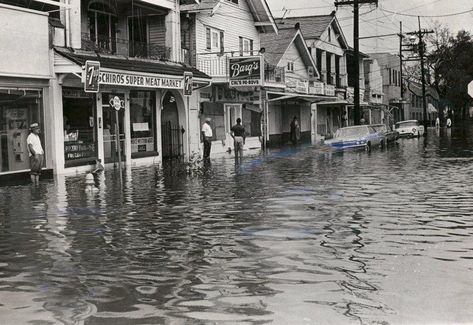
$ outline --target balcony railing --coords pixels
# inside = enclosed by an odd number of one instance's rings
[[[131,41],[124,39],[99,35],[97,38],[93,37],[86,33],[82,33],[82,48],[91,51],[96,51],[100,53],[116,54],[120,54],[125,56],[161,60],[169,60],[171,56],[171,49],[168,47],[151,44],[144,42]]]
[[[218,55],[205,54],[197,56],[197,69],[201,71],[214,78],[228,78],[228,61],[226,55]]]

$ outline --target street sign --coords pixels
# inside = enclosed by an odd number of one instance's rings
[[[473,97],[473,81],[471,81],[468,85],[468,94],[471,96],[469,97]]]
[[[97,93],[99,90],[99,82],[100,66],[100,62],[96,61],[86,61],[85,64],[85,70],[84,91],[86,92],[90,92]]]
[[[109,103],[111,107],[118,111],[122,108],[124,108],[124,101],[119,98],[118,96],[114,96],[114,97],[110,99]]]
[[[189,96],[193,95],[192,94],[193,80],[193,73],[191,72],[184,72],[184,95]]]

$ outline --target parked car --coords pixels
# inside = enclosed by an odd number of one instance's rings
[[[383,135],[383,140],[382,144],[385,146],[396,141],[399,137],[399,132],[393,130],[388,126],[384,124],[372,124],[371,126],[379,133]]]
[[[409,137],[419,137],[423,135],[425,131],[424,126],[419,123],[419,121],[415,120],[408,120],[404,121],[400,121],[395,124],[395,129],[399,134],[400,137],[406,136]]]
[[[325,141],[324,144],[334,149],[355,149],[360,148],[369,151],[374,147],[382,146],[383,136],[375,130],[372,126],[368,125],[361,125],[357,126],[353,126],[345,127],[338,129],[335,133],[334,138]]]

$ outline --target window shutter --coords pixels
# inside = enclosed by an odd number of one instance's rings
[[[211,32],[210,28],[206,28],[206,49],[210,50],[211,48]]]
[[[220,51],[223,56],[224,53],[224,32],[222,31],[220,31]]]
[[[240,56],[243,56],[243,38],[241,37],[239,37],[239,48]]]
[[[250,55],[253,55],[253,40],[250,40]]]

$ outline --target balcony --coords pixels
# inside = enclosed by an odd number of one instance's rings
[[[205,54],[197,56],[197,69],[205,73],[215,79],[214,81],[221,82],[228,82],[228,64],[227,55],[220,55]]]
[[[278,67],[273,65],[265,64],[265,68],[264,79],[265,84],[285,84],[285,71],[284,67]]]
[[[83,32],[82,37],[82,49],[106,54],[116,54],[131,57],[159,60],[169,60],[171,57],[171,49],[167,47],[150,44],[145,42],[129,41],[130,40],[99,35],[96,39],[88,34]]]

